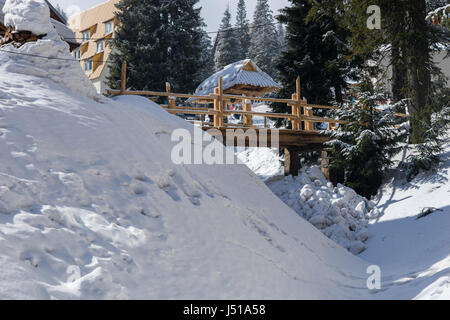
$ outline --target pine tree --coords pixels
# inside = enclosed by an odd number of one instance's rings
[[[213,47],[211,41],[211,37],[205,32],[203,32],[202,44],[203,52],[202,50],[201,63],[202,67],[200,69],[198,75],[194,78],[199,79],[197,85],[210,76],[215,72],[214,58],[213,51]]]
[[[336,8],[329,13],[321,11],[322,15],[314,16],[313,12],[319,12],[309,0],[290,0],[292,5],[283,9],[277,19],[286,26],[285,48],[277,62],[276,66],[279,74],[279,79],[282,85],[279,95],[284,98],[291,98],[291,94],[295,92],[295,80],[297,76],[301,76],[301,84],[302,96],[307,98],[309,103],[322,104],[328,104],[332,101],[343,102],[342,93],[347,86],[347,79],[357,80],[357,72],[363,61],[357,57],[350,59],[345,58],[350,55],[348,41],[350,31],[342,27],[335,21],[342,17],[336,15]],[[276,112],[287,112],[286,106],[274,103],[271,108]]]
[[[344,172],[342,182],[354,189],[359,194],[369,198],[376,194],[382,182],[384,170],[391,164],[391,157],[401,151],[401,144],[407,135],[406,124],[400,125],[401,119],[395,116],[396,109],[402,107],[403,102],[388,106],[382,110],[377,110],[378,101],[386,101],[387,97],[382,91],[373,89],[370,81],[363,81],[357,89],[358,99],[354,101],[346,101],[336,112],[337,119],[347,121],[335,131],[326,132],[333,138],[327,144],[331,149],[332,158],[330,165],[330,170],[336,172]]]
[[[228,6],[223,17],[219,32],[217,46],[214,59],[216,71],[221,69],[226,66],[239,60],[239,46],[235,31],[232,27],[231,22],[231,14]]]
[[[431,50],[434,42],[440,42],[439,36],[432,27],[431,23],[426,23],[427,7],[427,0],[353,0],[347,8],[347,17],[344,22],[352,26],[352,47],[359,51],[363,50],[367,54],[366,59],[381,46],[390,47],[390,60],[388,64],[392,66],[393,76],[391,80],[394,101],[398,101],[404,98],[409,98],[408,108],[411,116],[411,143],[419,143],[423,141],[425,132],[431,121],[430,100],[433,93],[431,80],[432,72],[436,69],[432,59]],[[377,5],[381,8],[382,18],[382,30],[370,30],[365,26],[368,15],[364,15],[364,10],[370,5]],[[336,1],[333,0],[325,0],[332,3]]]
[[[258,0],[255,11],[253,24],[251,32],[251,43],[249,51],[249,56],[261,69],[272,77],[276,77],[277,73],[274,62],[278,55],[280,49],[278,41],[277,32],[273,15],[267,0]]]
[[[280,53],[280,55],[285,47],[286,43],[285,35],[286,37],[285,29],[282,23],[278,23],[277,26],[277,32],[279,51]]]
[[[236,25],[236,29],[239,45],[239,60],[247,59],[248,55],[250,46],[251,37],[250,39],[249,21],[247,17],[246,5],[245,0],[239,0],[237,8]]]
[[[113,88],[116,87],[116,82],[120,77],[121,66],[123,61],[128,62],[127,84],[132,90],[165,90],[165,83],[169,82],[176,91],[187,92],[193,91],[200,79],[195,79],[202,67],[203,44],[204,32],[202,28],[204,24],[200,14],[200,8],[196,8],[197,0],[174,1],[154,0],[121,0],[116,6],[118,10],[116,14],[119,24],[116,36],[111,42],[115,50],[111,55],[109,86]]]

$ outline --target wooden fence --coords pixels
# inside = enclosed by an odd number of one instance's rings
[[[224,94],[223,83],[222,77],[219,78],[218,85],[210,95],[198,95],[175,93],[172,92],[170,84],[166,83],[166,92],[146,91],[131,91],[126,89],[126,75],[127,65],[125,61],[122,66],[120,86],[120,90],[108,90],[108,93],[114,95],[137,95],[157,97],[167,97],[167,104],[160,105],[167,111],[172,114],[186,114],[201,115],[201,126],[220,128],[229,127],[254,128],[253,121],[253,116],[259,116],[264,118],[264,127],[267,127],[267,118],[284,119],[291,123],[291,130],[296,131],[318,131],[314,129],[314,123],[328,123],[328,130],[334,130],[337,124],[342,124],[346,122],[328,118],[313,116],[313,109],[339,109],[333,106],[309,104],[305,98],[301,99],[300,76],[296,80],[296,91],[290,99],[258,97],[252,97]],[[285,104],[292,111],[289,113],[272,113],[256,112],[251,109],[252,101],[280,103]],[[205,104],[209,105],[213,104],[213,108],[203,107],[176,106],[176,98],[180,98],[200,100]],[[238,114],[242,116],[242,125],[233,124],[224,122],[224,118],[234,114]],[[242,110],[228,110],[227,106],[233,102],[242,104]],[[206,115],[213,117],[213,122],[205,122],[204,119]],[[398,116],[408,116],[401,114],[395,114]]]

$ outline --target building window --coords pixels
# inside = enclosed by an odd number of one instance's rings
[[[82,42],[85,42],[90,40],[90,30],[89,30],[82,32]]]
[[[74,53],[74,58],[78,60],[81,59],[81,50],[79,49],[75,49],[73,53]]]
[[[84,68],[85,72],[89,72],[92,71],[93,67],[93,60],[91,59],[84,62]]]
[[[96,52],[98,53],[104,51],[105,45],[105,41],[103,40],[99,41],[97,43],[97,48]]]
[[[114,26],[114,20],[112,20],[105,23],[105,34],[109,34],[109,33],[113,32]]]

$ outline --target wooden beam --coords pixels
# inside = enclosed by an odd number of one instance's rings
[[[207,96],[195,95],[185,94],[173,93],[150,91],[130,91],[128,90],[124,93],[127,95],[134,95],[155,96],[164,96],[168,97],[169,96],[181,98],[187,98],[200,99],[211,100],[211,103],[214,99],[214,96]],[[112,95],[117,95],[121,94],[119,90],[108,90],[108,93]]]

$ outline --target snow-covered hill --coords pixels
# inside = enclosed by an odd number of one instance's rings
[[[194,127],[143,98],[121,97],[116,102],[108,99],[98,102],[67,86],[73,80],[56,82],[44,71],[55,67],[55,62],[33,57],[28,61],[32,74],[25,68],[26,56],[0,53],[0,207],[0,298],[189,298],[202,299],[241,298],[250,299],[271,298],[363,298],[366,294],[366,263],[332,242],[281,202],[248,168],[242,165],[224,166],[193,165],[177,166],[171,162],[171,131],[183,127],[193,132]],[[38,44],[27,43],[16,51],[31,52]]]

